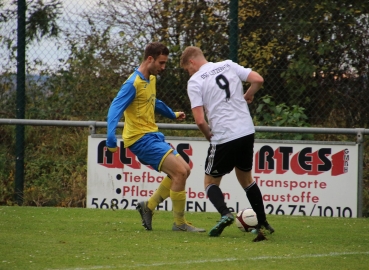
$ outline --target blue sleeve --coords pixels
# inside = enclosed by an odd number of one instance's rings
[[[136,95],[136,90],[132,83],[124,83],[117,95],[114,99],[110,107],[108,112],[107,123],[107,137],[106,146],[112,148],[117,147],[117,140],[115,134],[118,123],[127,107],[131,104]]]
[[[164,116],[171,119],[176,119],[176,115],[175,114],[172,110],[172,109],[168,107],[165,103],[158,99],[156,99],[155,106],[155,112],[159,113]]]

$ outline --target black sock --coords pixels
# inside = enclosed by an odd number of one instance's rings
[[[214,206],[222,216],[223,216],[230,213],[230,212],[224,200],[224,196],[219,186],[212,184],[213,185],[209,185],[206,189],[207,195]]]
[[[247,197],[253,209],[257,216],[258,222],[261,225],[267,224],[265,211],[261,191],[255,181],[251,185],[244,189],[246,192]]]

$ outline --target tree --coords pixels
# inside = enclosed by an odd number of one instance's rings
[[[240,6],[241,27],[240,32],[241,46],[239,59],[244,64],[254,66],[265,74],[265,82],[264,89],[280,102],[304,107],[311,122],[317,124],[326,124],[334,118],[336,126],[352,127],[366,124],[368,96],[363,93],[368,92],[368,83],[367,79],[369,54],[368,40],[369,36],[368,19],[369,1],[355,1],[351,3],[339,0],[333,1],[274,1],[272,8],[269,1],[251,0],[242,0]],[[357,106],[357,96],[363,97]]]
[[[111,31],[119,34],[119,38],[115,41],[120,44],[124,44],[128,45],[137,57],[133,60],[137,67],[141,60],[141,55],[146,44],[152,41],[159,41],[164,43],[170,48],[171,56],[167,65],[167,71],[162,75],[158,81],[158,97],[168,104],[177,109],[184,109],[189,108],[189,103],[186,92],[186,84],[187,78],[181,69],[178,69],[180,55],[183,48],[189,45],[196,45],[201,47],[209,60],[226,59],[228,54],[227,47],[228,38],[227,31],[228,1],[206,1],[202,0],[192,1],[171,1],[167,0],[161,1],[136,1],[132,0],[124,1],[113,0],[111,1],[101,1],[100,5],[102,9],[98,14],[91,15],[90,20],[102,22],[109,26]],[[126,63],[121,63],[123,67]]]
[[[0,84],[0,96],[4,101],[5,105],[0,113],[9,117],[14,117],[15,100],[14,96],[15,92],[15,79],[14,70],[16,58],[16,33],[17,3],[19,3],[15,0],[5,6],[3,1],[0,2],[0,6],[4,7],[0,14],[0,29],[2,33],[0,40],[2,39],[0,50],[3,54],[2,57],[4,61],[0,67],[1,72],[0,75],[1,79]],[[32,0],[27,1],[26,26],[26,47],[28,49],[33,42],[48,38],[56,38],[59,34],[60,28],[57,21],[61,13],[62,5],[60,0],[51,0],[46,3],[41,0],[34,1]],[[34,82],[34,77],[28,77],[28,83],[26,86],[31,86]],[[26,62],[28,74],[32,72],[33,66]],[[26,94],[29,96],[30,87],[26,87]],[[34,87],[31,91],[35,91]]]
[[[44,38],[57,37],[60,31],[60,27],[57,21],[61,14],[62,6],[61,0],[50,0],[46,3],[42,0],[28,0],[26,4],[27,5],[26,24],[26,31],[27,43],[28,47],[34,39],[38,41]],[[17,5],[18,1],[14,0],[7,5],[5,5],[3,0],[0,3],[1,10],[0,13],[0,29],[2,33],[1,36],[6,42],[6,49],[15,51],[14,50],[16,35],[16,31]]]

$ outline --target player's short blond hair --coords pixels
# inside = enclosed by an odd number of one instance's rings
[[[180,60],[180,66],[183,68],[188,65],[190,59],[195,58],[199,56],[205,57],[201,49],[195,46],[189,46],[183,51]]]

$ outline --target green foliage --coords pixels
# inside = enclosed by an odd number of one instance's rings
[[[26,24],[26,28],[27,36],[29,40],[39,40],[45,37],[57,37],[60,31],[60,28],[57,22],[57,20],[61,13],[62,4],[60,0],[51,0],[45,4],[43,0],[37,0],[37,2],[32,2],[27,6],[28,14]]]
[[[27,45],[30,45],[32,41],[36,40],[39,41],[45,38],[54,37],[58,37],[61,30],[58,20],[62,12],[62,1],[58,0],[50,0],[45,2],[44,0],[32,0],[26,2],[26,37],[28,42]],[[2,23],[16,22],[15,20],[18,15],[18,1],[8,1],[6,8],[2,8],[0,11],[0,28],[2,27]],[[0,41],[3,37],[7,44],[8,44],[7,49],[16,49],[16,47],[12,45],[16,40],[16,34],[11,38],[7,38],[6,35],[0,35]],[[0,1],[0,8],[5,5]]]
[[[260,126],[273,126],[296,127],[310,127],[307,121],[308,119],[304,112],[305,109],[296,105],[290,107],[283,103],[276,105],[271,96],[267,95],[260,98],[260,103],[257,108],[254,117],[254,121],[255,125]],[[267,134],[256,132],[256,138],[281,139],[292,139],[296,140],[309,139],[313,139],[313,136],[310,134],[291,134],[271,133]]]
[[[369,217],[369,144],[367,139],[364,143],[364,148],[363,152],[364,152],[363,172],[363,216]]]
[[[14,127],[10,126],[0,126],[0,204],[12,204],[14,191],[14,185],[15,163],[15,159],[13,155],[14,144],[13,143],[14,131]]]
[[[15,118],[15,114],[16,112],[14,108],[15,108],[16,100],[16,92],[14,91],[16,87],[15,84],[15,77],[16,75],[12,73],[4,72],[0,78],[0,117],[5,118]]]
[[[116,95],[120,87],[127,78],[129,74],[133,71],[133,67],[125,67],[126,64],[131,62],[129,51],[129,46],[112,46],[109,31],[105,31],[105,35],[100,36],[96,31],[95,25],[91,24],[90,33],[79,37],[79,45],[75,40],[71,39],[69,44],[71,53],[67,61],[68,69],[65,65],[61,65],[58,70],[54,71],[45,70],[41,75],[27,78],[26,90],[27,102],[26,118],[37,119],[72,120],[88,120],[103,121],[106,119],[107,111],[112,100]],[[122,54],[121,51],[125,51],[128,54]]]
[[[343,1],[274,1],[272,8],[269,2],[257,0],[239,0],[240,39],[239,60],[242,65],[249,66],[262,74],[265,80],[264,89],[267,94],[272,96],[280,103],[284,103],[289,106],[296,105],[304,108],[311,124],[320,124],[333,114],[339,114],[340,121],[335,122],[343,127],[364,126],[369,115],[367,108],[369,98],[366,94],[368,87],[367,79],[369,52],[367,44],[368,36],[368,15],[369,1],[357,1],[353,4]],[[362,96],[359,102],[352,96]]]
[[[77,206],[81,207],[85,206],[86,187],[87,177],[86,153],[87,145],[87,131],[79,128],[30,127],[26,131],[27,150],[25,154],[26,158],[25,165],[25,178],[24,201],[25,205],[48,206]]]
[[[80,128],[69,128],[37,127],[26,127],[26,136],[25,163],[24,205],[47,206],[64,206],[85,207],[87,175],[86,159],[87,153],[87,139],[88,131]],[[14,126],[0,126],[0,205],[13,205],[15,165],[15,159],[12,148],[15,149],[14,132]]]

